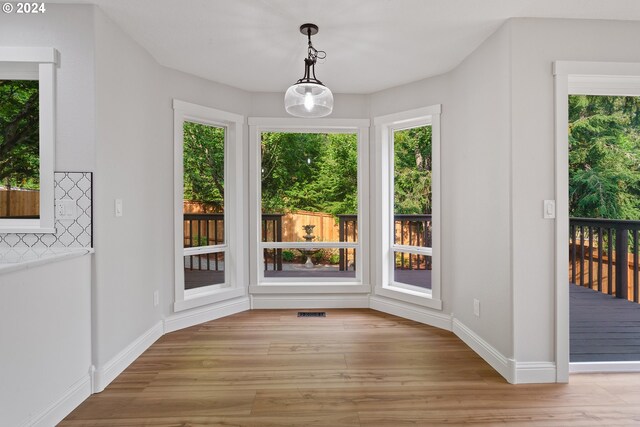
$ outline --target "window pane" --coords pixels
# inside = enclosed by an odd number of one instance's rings
[[[405,245],[431,247],[431,229],[432,195],[431,183],[432,173],[432,131],[431,126],[423,126],[394,132],[394,209],[395,243]]]
[[[280,278],[356,278],[356,249],[345,249],[331,248],[315,249],[264,249],[264,277],[269,278],[275,277]]]
[[[35,80],[0,80],[0,218],[40,218],[39,195],[40,184],[39,167],[39,82]]]
[[[213,253],[198,255],[184,256],[184,275],[185,289],[192,289],[217,284],[221,284],[225,282],[225,271],[224,252],[219,253]]]
[[[305,242],[357,242],[358,181],[357,183],[358,164],[357,134],[329,134],[268,132],[262,134],[262,198],[261,203],[263,215],[262,228],[262,241]]]
[[[184,171],[184,201],[183,205],[184,219],[184,247],[190,247],[223,244],[225,240],[224,231],[224,173],[225,169],[224,158],[225,128],[189,122],[184,122],[184,143],[183,147]]]
[[[394,282],[407,284],[426,289],[431,289],[432,257],[424,255],[419,255],[402,252],[394,252],[395,261],[394,270]]]

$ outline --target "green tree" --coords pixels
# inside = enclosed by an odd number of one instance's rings
[[[358,186],[357,177],[358,160],[357,139],[356,134],[330,134],[326,136],[325,151],[320,159],[319,174],[312,184],[313,191],[318,195],[320,210],[334,215],[345,214],[357,214],[357,190]]]
[[[423,126],[394,132],[394,183],[395,189],[394,212],[398,214],[421,214],[432,213],[432,192],[431,188],[432,170],[432,126]]]
[[[13,186],[18,186],[22,188],[39,189],[39,88],[38,81],[18,80],[0,80],[0,183],[9,189]]]
[[[640,219],[640,100],[636,97],[586,96],[581,95],[569,97],[569,186],[570,216],[581,217],[623,219]]]
[[[190,122],[185,122],[183,127],[184,133],[184,199],[205,203],[212,206],[221,212],[224,208],[224,150],[225,132],[224,128]]]
[[[301,210],[320,211],[324,208],[317,186],[313,183],[318,178],[327,149],[326,134],[295,133],[269,132],[262,134],[262,207],[264,212],[279,212]]]

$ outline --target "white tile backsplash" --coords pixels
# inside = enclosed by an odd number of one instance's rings
[[[67,199],[76,200],[78,217],[73,220],[61,220],[57,218],[55,222],[56,233],[52,234],[28,233],[0,233],[0,247],[92,247],[92,172],[55,172],[54,192],[56,200]]]

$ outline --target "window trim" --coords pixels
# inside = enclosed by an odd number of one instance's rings
[[[39,170],[40,192],[40,219],[18,219],[4,218],[0,219],[0,233],[55,233],[54,202],[55,137],[55,125],[56,121],[55,110],[55,87],[56,83],[55,74],[58,61],[58,53],[56,49],[44,47],[0,47],[0,62],[38,64],[39,98],[39,153],[40,161]],[[31,79],[35,77],[34,73],[26,72],[21,74],[26,79]],[[19,75],[12,72],[12,78],[16,79]]]
[[[185,310],[246,295],[247,291],[244,285],[242,262],[243,257],[242,228],[242,221],[231,220],[243,211],[242,186],[242,157],[244,116],[174,99],[173,103],[174,115],[174,252],[175,266],[174,289],[174,312]],[[225,252],[225,282],[189,290],[184,290],[184,283],[183,212],[184,181],[183,172],[183,146],[184,136],[183,127],[184,121],[225,128],[225,168],[224,223],[225,243],[221,245],[213,245],[191,250],[189,251]]]
[[[441,104],[377,117],[374,119],[377,162],[376,166],[380,174],[377,184],[381,196],[376,204],[379,215],[377,221],[378,229],[382,230],[379,237],[380,241],[376,255],[378,280],[374,289],[374,294],[438,310],[442,310],[441,287],[441,197],[440,121]],[[394,203],[394,184],[393,180],[394,164],[394,131],[418,127],[430,125],[432,129],[432,250],[393,243],[394,231]],[[394,255],[396,251],[432,255],[432,287],[430,292],[408,284],[394,282],[393,277]]]
[[[370,119],[311,119],[289,118],[249,117],[250,155],[250,275],[250,294],[337,293],[367,293],[371,291],[369,265],[369,219],[364,206],[369,197],[369,133]],[[358,139],[358,242],[321,242],[313,244],[307,244],[303,242],[284,242],[274,243],[261,241],[261,182],[260,178],[261,162],[261,136],[262,132],[336,133],[349,133],[356,134]],[[265,278],[262,263],[263,251],[266,248],[278,247],[285,248],[306,246],[340,248],[356,248],[356,278],[329,280],[333,278]]]

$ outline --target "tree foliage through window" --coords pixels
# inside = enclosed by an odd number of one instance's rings
[[[222,212],[224,208],[224,150],[225,128],[184,121],[183,127],[184,137],[183,149],[184,167],[184,199],[199,202],[212,207],[215,211]]]
[[[39,189],[39,88],[38,81],[28,80],[0,80],[0,184],[8,189],[17,187],[27,189]]]
[[[640,220],[640,97],[589,96],[575,95],[569,97],[569,186],[570,216],[575,217],[622,219]]]

